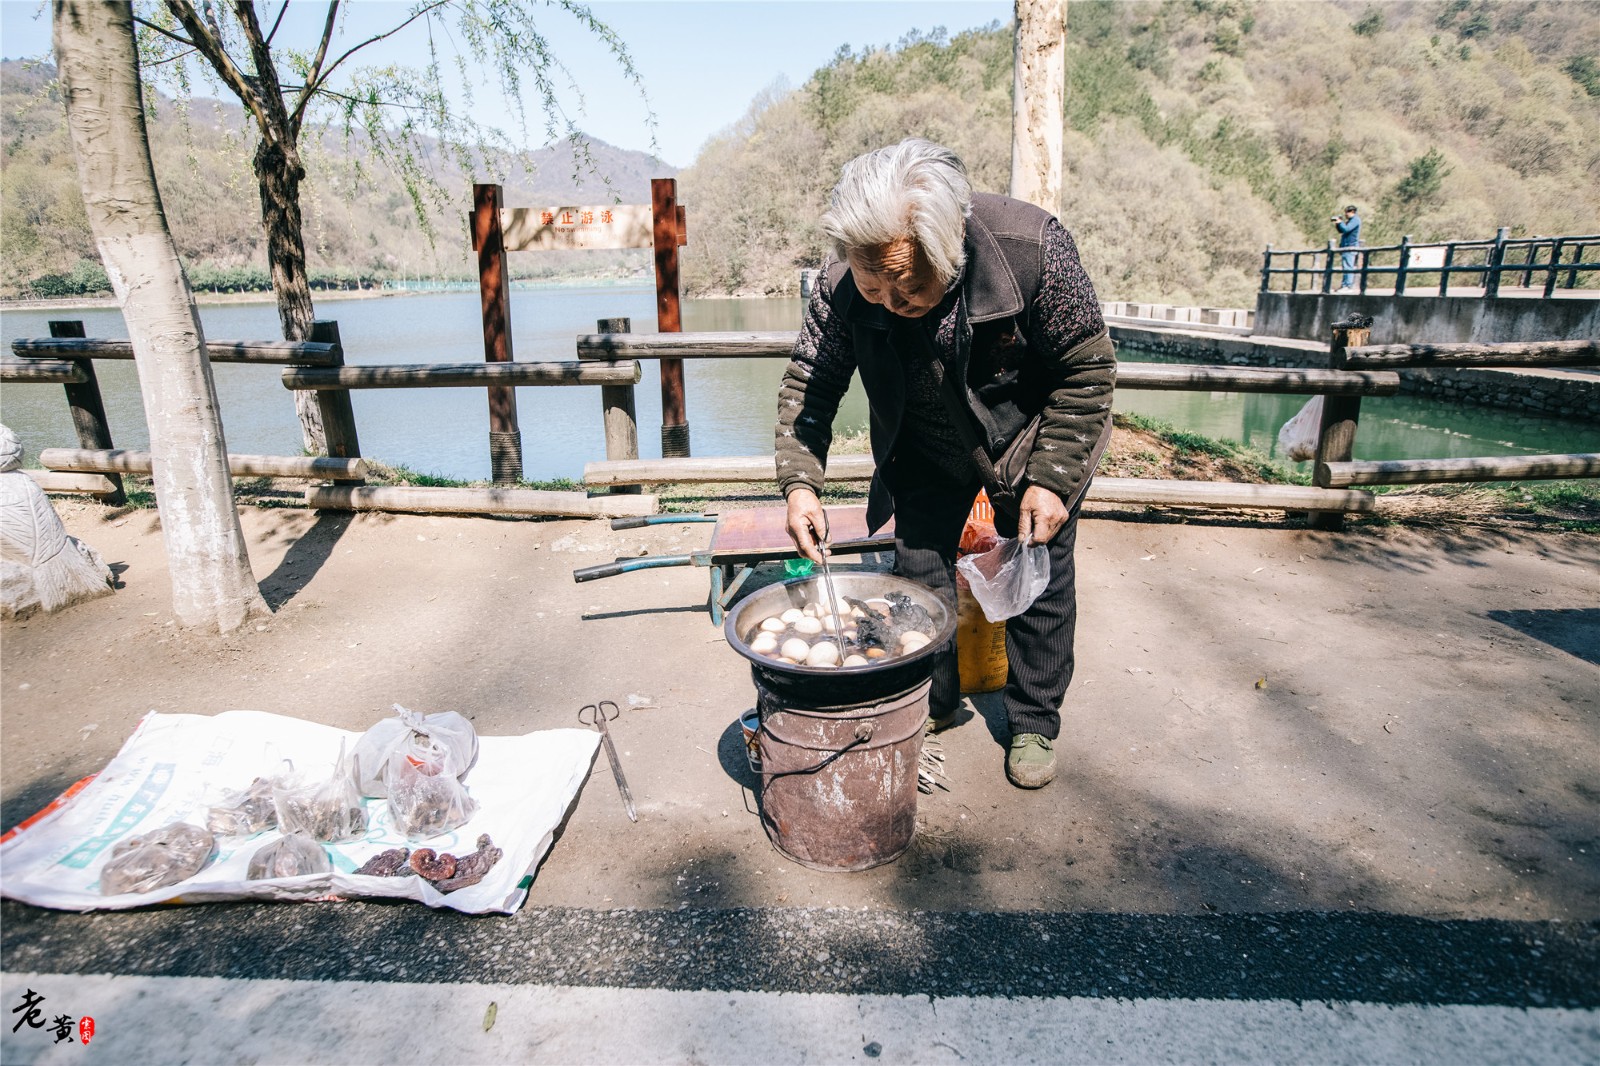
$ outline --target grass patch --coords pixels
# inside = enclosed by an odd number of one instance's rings
[[[434,474],[417,471],[402,464],[389,464],[368,458],[367,463],[367,482],[374,485],[432,487],[464,487],[470,484],[469,481],[444,477]]]

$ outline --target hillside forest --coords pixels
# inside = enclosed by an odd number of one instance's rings
[[[1332,232],[1328,218],[1349,202],[1362,210],[1364,244],[1491,237],[1503,225],[1516,235],[1600,233],[1600,19],[1584,0],[1272,3],[1249,0],[1069,0],[1064,181],[1060,211],[1103,298],[1237,306],[1253,305],[1262,249],[1322,247]],[[978,189],[1004,192],[1008,182],[1012,48],[1010,28],[997,25],[951,37],[938,28],[858,51],[848,45],[798,89],[770,88],[678,176],[690,227],[681,262],[689,295],[793,295],[801,268],[819,265],[825,249],[814,222],[845,159],[915,133],[948,144],[964,157]],[[511,204],[648,202],[648,179],[672,170],[647,156],[592,142],[595,171],[585,171],[564,143],[503,164],[501,173],[468,177],[436,165],[441,184],[462,191],[459,205],[430,209],[422,226],[403,187],[350,143],[330,134],[312,140],[305,208],[311,270],[327,284],[474,276],[463,226],[473,180],[500,180]],[[4,127],[0,294],[15,296],[94,286],[98,267],[77,193],[74,167],[50,67],[6,63],[0,75]],[[236,109],[213,101],[152,99],[157,173],[176,237],[197,289],[242,284],[265,269],[247,130]],[[550,253],[512,257],[519,277],[650,276],[647,251]]]

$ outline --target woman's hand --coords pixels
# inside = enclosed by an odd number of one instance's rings
[[[1031,485],[1026,489],[1021,501],[1018,523],[1018,538],[1031,538],[1031,543],[1042,544],[1050,542],[1066,522],[1070,511],[1057,494],[1039,485]],[[790,515],[794,514],[792,501]]]
[[[796,487],[787,494],[786,528],[796,547],[803,556],[819,564],[824,562],[820,546],[823,534],[827,527],[826,518],[818,496],[808,488]]]

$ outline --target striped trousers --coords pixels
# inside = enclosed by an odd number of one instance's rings
[[[1023,614],[1006,621],[1009,676],[1005,691],[1005,707],[1011,734],[1038,733],[1054,741],[1060,730],[1060,707],[1073,674],[1076,613],[1074,554],[1081,500],[1050,544],[1050,577],[1046,589]],[[954,614],[956,609],[955,560],[962,530],[982,483],[975,476],[965,484],[929,468],[929,464],[903,461],[897,457],[888,484],[894,499],[896,573],[934,589]],[[960,703],[960,688],[954,637],[935,655],[929,711],[934,719],[951,717]],[[996,529],[1003,536],[1016,536],[1016,523],[997,510]]]

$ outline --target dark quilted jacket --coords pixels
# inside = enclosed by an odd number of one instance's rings
[[[967,260],[954,305],[934,333],[940,357],[957,382],[963,380],[976,435],[996,458],[1037,413],[1044,417],[1027,469],[1028,480],[1069,499],[1088,478],[1087,458],[1109,419],[1116,362],[1092,287],[1079,262],[1071,237],[1053,216],[1030,204],[991,194],[975,194],[966,240]],[[905,375],[895,346],[904,342],[906,322],[859,296],[847,266],[830,262],[811,300],[780,390],[776,443],[778,481],[783,493],[800,484],[820,492],[834,417],[854,371],[860,372],[869,404],[872,452],[878,468],[869,497],[868,527],[876,531],[892,513],[892,502],[881,476],[895,450],[905,406]]]

